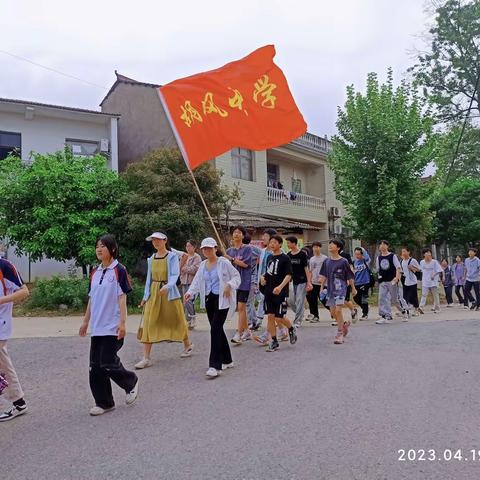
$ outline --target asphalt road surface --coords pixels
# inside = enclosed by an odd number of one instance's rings
[[[27,394],[30,414],[0,425],[0,478],[5,480],[78,479],[224,479],[247,480],[320,479],[337,480],[414,479],[480,479],[479,398],[480,319],[424,323],[400,323],[385,326],[365,325],[353,328],[344,345],[333,345],[334,327],[302,328],[295,347],[283,342],[279,351],[270,354],[251,342],[232,349],[236,367],[214,380],[205,380],[209,343],[208,332],[194,332],[195,355],[187,359],[179,359],[180,344],[164,344],[154,347],[155,366],[140,372],[140,392],[138,402],[128,408],[124,403],[124,393],[114,386],[117,409],[99,418],[87,414],[92,402],[88,385],[88,340],[73,337],[12,340],[8,345]],[[134,336],[129,335],[120,356],[129,367],[139,358],[139,347]],[[399,460],[403,448],[405,461]]]

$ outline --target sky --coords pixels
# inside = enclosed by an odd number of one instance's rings
[[[0,0],[0,96],[69,106],[96,109],[106,92],[115,80],[114,70],[140,81],[163,84],[175,79],[219,67],[226,63],[243,57],[260,46],[274,44],[277,51],[276,62],[284,71],[295,99],[307,123],[309,132],[322,136],[334,134],[338,106],[344,105],[346,86],[352,84],[359,90],[364,90],[368,72],[377,72],[381,80],[385,79],[387,68],[393,67],[395,81],[400,81],[415,60],[415,49],[425,48],[421,37],[431,19],[425,11],[425,0],[305,0],[296,2],[275,0],[245,0],[235,2],[230,0],[179,0],[173,2],[142,0],[135,2],[120,0],[84,0],[77,2],[66,0]],[[74,80],[11,56],[16,55],[82,80]]]

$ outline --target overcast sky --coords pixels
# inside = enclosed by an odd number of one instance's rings
[[[383,80],[388,66],[393,67],[396,80],[400,80],[414,60],[412,49],[422,47],[421,35],[430,19],[424,11],[425,0],[311,0],[295,1],[266,0],[218,1],[179,0],[172,2],[143,0],[138,1],[84,0],[77,2],[61,0],[0,0],[0,49],[98,85],[94,86],[62,76],[0,52],[0,97],[14,98],[95,109],[114,80],[114,70],[138,80],[155,83],[167,83],[175,79],[214,68],[244,56],[260,46],[274,44],[277,50],[276,62],[284,71],[298,105],[308,124],[309,131],[321,136],[334,134],[337,106],[345,103],[345,86],[352,84],[363,90],[367,73],[375,70]]]

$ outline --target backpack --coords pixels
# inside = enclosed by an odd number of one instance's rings
[[[368,287],[369,289],[373,289],[375,285],[376,281],[375,277],[372,271],[368,266],[365,260],[364,259],[364,264],[368,272],[369,276],[369,280]]]

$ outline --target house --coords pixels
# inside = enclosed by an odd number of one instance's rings
[[[295,233],[305,244],[317,240],[326,240],[332,236],[343,236],[347,242],[347,247],[351,250],[352,244],[341,224],[342,206],[336,198],[334,190],[334,177],[326,162],[326,158],[331,146],[328,139],[307,133],[288,144],[264,151],[254,151],[236,148],[212,160],[217,168],[223,171],[222,181],[229,186],[238,185],[243,193],[240,203],[230,215],[230,224],[241,224],[248,228],[254,239],[259,238],[264,228],[272,227],[284,234]],[[154,149],[177,146],[175,138],[158,95],[159,84],[141,82],[115,72],[116,80],[100,104],[102,111],[108,113],[115,112],[121,115],[119,122],[119,167],[121,171],[131,163],[140,161],[146,153]]]
[[[69,146],[74,154],[80,156],[86,156],[98,153],[103,154],[109,167],[114,171],[118,171],[118,125],[119,115],[92,110],[12,99],[0,98],[0,161],[12,152],[18,154],[25,162],[29,162],[30,152],[47,153],[52,153]],[[29,281],[39,277],[49,276],[53,273],[67,273],[71,263],[62,263],[47,259],[40,262],[31,262],[25,257],[16,257],[13,247],[2,246],[0,240],[0,253],[13,261],[16,265],[24,279]]]

